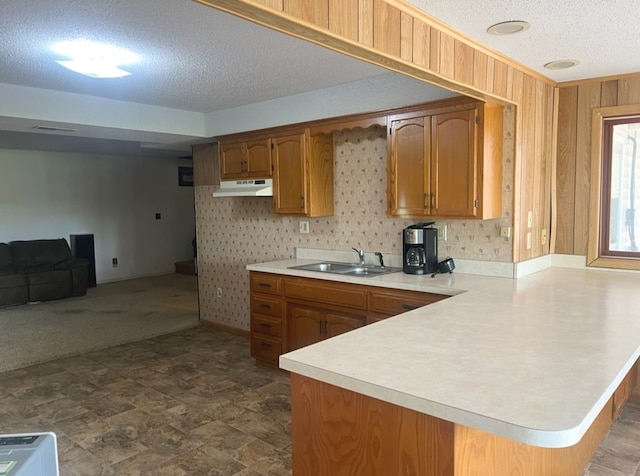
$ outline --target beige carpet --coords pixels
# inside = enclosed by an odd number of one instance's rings
[[[103,284],[89,289],[86,296],[0,309],[0,373],[62,357],[136,341],[197,326],[198,320],[197,277],[188,275],[172,274]]]

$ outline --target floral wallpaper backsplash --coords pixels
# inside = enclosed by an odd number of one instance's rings
[[[333,217],[309,218],[310,234],[299,234],[299,221],[306,218],[273,215],[272,197],[250,197],[212,198],[213,186],[195,187],[195,196],[198,248],[198,267],[201,319],[243,330],[249,330],[249,284],[246,264],[293,258],[297,247],[346,251],[354,247],[370,252],[378,251],[391,254],[401,254],[403,228],[420,220],[396,219],[386,217],[386,131],[382,128],[344,130],[334,134],[334,156],[335,204]],[[505,109],[503,173],[503,218],[494,220],[437,220],[438,225],[447,225],[447,240],[438,242],[440,257],[451,256],[455,258],[504,262],[512,262],[512,240],[500,237],[500,226],[512,226],[513,195],[514,113],[512,106]],[[217,297],[218,288],[223,296]]]

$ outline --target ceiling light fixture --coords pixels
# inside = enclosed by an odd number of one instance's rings
[[[558,70],[567,69],[575,66],[580,63],[576,60],[566,59],[568,60],[559,60],[550,62],[545,64],[544,67],[548,69],[554,70]]]
[[[120,68],[119,66],[135,63],[139,60],[138,55],[128,50],[116,47],[112,45],[84,40],[65,41],[55,44],[52,49],[57,53],[68,58],[67,60],[56,60],[57,63],[70,70],[94,78],[116,78],[130,75],[131,73]]]
[[[490,34],[500,36],[513,34],[522,32],[530,28],[530,24],[525,21],[517,21],[507,21],[498,23],[491,26],[486,31]]]

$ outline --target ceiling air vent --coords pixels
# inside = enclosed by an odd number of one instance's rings
[[[38,130],[54,132],[77,132],[77,130],[73,129],[63,128],[59,127],[47,126],[36,125],[31,129]]]

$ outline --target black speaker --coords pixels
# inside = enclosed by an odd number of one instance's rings
[[[87,283],[88,287],[96,287],[97,284],[96,279],[95,256],[94,241],[94,234],[82,234],[80,235],[70,235],[70,246],[72,251],[73,257],[85,259],[89,261],[88,274],[88,279]]]

